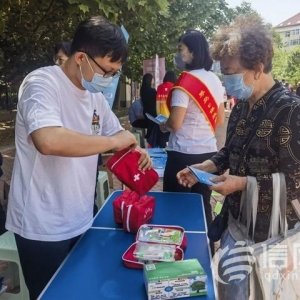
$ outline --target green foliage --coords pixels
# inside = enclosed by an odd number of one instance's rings
[[[124,75],[133,80],[140,81],[142,74],[142,63],[144,59],[154,58],[155,54],[166,58],[166,69],[173,69],[172,54],[176,51],[178,37],[188,29],[201,29],[209,39],[218,26],[229,23],[237,14],[252,11],[250,4],[244,3],[235,9],[230,9],[224,0],[150,0],[20,0],[1,0],[0,15],[0,79],[13,85],[17,86],[27,73],[39,67],[53,64],[52,58],[54,44],[60,41],[71,39],[75,28],[81,20],[91,15],[104,15],[110,20],[124,26],[130,35],[129,44],[129,58],[124,67]]]
[[[83,12],[91,12],[89,13],[99,12],[103,13],[108,19],[112,21],[117,22],[120,17],[127,11],[131,12],[140,11],[152,15],[160,14],[167,15],[168,11],[168,0],[156,0],[152,1],[138,0],[85,0],[68,0],[72,4],[77,4]]]
[[[300,78],[300,46],[297,46],[288,53],[287,62],[285,71],[286,77],[286,81],[295,86],[296,86],[297,82],[299,82]]]
[[[250,2],[244,1],[243,1],[240,6],[236,6],[233,10],[233,12],[234,16],[241,15],[258,14],[256,10],[253,9]]]
[[[286,51],[283,50],[275,47],[274,50],[273,66],[272,70],[272,74],[274,78],[280,81],[286,76],[285,74],[285,70],[287,63],[287,55]]]
[[[142,63],[144,59],[154,58],[155,54],[166,58],[166,69],[174,69],[172,61],[173,59],[173,54],[177,49],[177,42],[180,35],[184,33],[187,29],[199,29],[204,32],[208,39],[220,24],[229,22],[225,14],[229,11],[225,0],[213,0],[209,1],[203,0],[168,0],[169,6],[168,14],[160,14],[145,18],[137,18],[134,12],[127,12],[127,15],[122,18],[120,17],[119,22],[123,24],[130,34],[129,49],[130,56],[124,67],[124,73],[130,78],[136,81],[140,81],[142,74]]]
[[[197,280],[196,282],[195,280],[191,286],[192,290],[194,291],[196,290],[198,294],[201,290],[204,290],[205,288],[205,282]]]
[[[1,5],[0,12],[2,23],[0,39],[0,69],[1,79],[6,82],[12,82],[12,84],[17,86],[27,73],[41,66],[52,64],[53,48],[55,43],[62,40],[70,40],[75,26],[80,21],[84,14],[82,13],[77,5],[71,5],[65,0],[53,0],[49,1],[29,0],[1,0]]]

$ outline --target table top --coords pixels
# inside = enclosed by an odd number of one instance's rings
[[[89,229],[69,256],[40,299],[45,300],[76,299],[99,300],[146,300],[147,296],[143,279],[143,271],[134,269],[126,268],[123,264],[121,258],[126,249],[134,242],[134,235],[120,230],[104,229]],[[192,258],[197,258],[208,275],[208,295],[191,298],[202,300],[211,299],[215,299],[214,295],[207,242],[207,238],[205,234],[195,233],[187,233],[187,248],[185,252],[185,259]]]
[[[84,234],[55,274],[39,298],[43,300],[61,300],[70,299],[75,300],[79,299],[94,300],[146,300],[147,296],[143,278],[143,271],[127,268],[123,265],[122,256],[129,247],[135,240],[135,234],[125,233],[122,229],[117,227],[113,220],[112,201],[123,191],[119,191],[112,194],[95,218],[93,227]],[[190,299],[207,300],[214,300],[215,298],[210,259],[209,244],[206,233],[206,223],[204,222],[201,196],[196,194],[152,192],[148,194],[156,197],[156,210],[152,223],[164,225],[177,225],[186,228],[187,244],[184,259],[197,258],[203,267],[208,276],[207,287],[209,293],[205,296],[194,297]]]
[[[204,217],[204,212],[202,202],[202,196],[194,193],[177,193],[155,192],[150,192],[146,194],[155,197],[155,212],[150,224],[169,225],[175,225],[183,227],[187,231],[206,231],[206,223]],[[122,193],[122,191],[116,191],[107,200],[104,206],[99,211],[94,220],[92,227],[117,228],[122,228],[121,225],[116,224],[114,220],[112,203],[114,199]],[[183,218],[183,211],[188,218]]]

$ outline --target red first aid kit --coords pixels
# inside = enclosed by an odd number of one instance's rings
[[[123,255],[122,258],[124,265],[129,268],[142,269],[144,263],[155,263],[161,261],[165,261],[184,260],[184,252],[183,252],[187,245],[187,241],[184,229],[180,226],[166,225],[161,225],[145,224],[140,227],[136,236],[136,242],[131,245],[126,251]],[[159,247],[163,245],[172,247],[172,257],[168,256],[166,258],[164,251]],[[150,256],[152,250],[152,259],[147,260],[146,258]],[[162,257],[157,257],[160,253]],[[144,257],[140,259],[143,255]],[[157,260],[155,258],[156,255]]]
[[[135,191],[125,190],[123,193],[113,200],[113,206],[114,218],[116,223],[123,224],[123,230],[129,232],[136,233],[140,227],[142,225],[150,221],[154,214],[155,208],[155,197],[146,195],[142,196],[138,195]]]
[[[108,160],[107,165],[108,169],[124,184],[132,190],[136,192],[140,195],[144,195],[158,182],[159,178],[158,174],[152,169],[150,170],[142,171],[138,169],[138,161],[141,155],[140,151],[137,149],[132,150],[128,148],[122,150],[117,152]]]
[[[125,190],[121,195],[115,198],[113,202],[113,206],[114,218],[116,223],[121,224],[123,223],[123,220],[124,208],[128,205],[139,200],[140,196],[135,192],[130,190]]]
[[[124,207],[123,220],[123,227],[124,231],[135,233],[139,230],[140,226],[149,222],[154,214],[155,206],[155,200],[153,196],[151,196],[143,195],[139,200],[132,203]]]

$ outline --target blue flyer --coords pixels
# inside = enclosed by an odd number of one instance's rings
[[[220,182],[213,182],[209,180],[212,178],[217,177],[217,175],[214,175],[214,174],[199,170],[195,168],[188,166],[188,168],[194,175],[198,180],[200,182],[207,185],[215,185],[219,183]]]

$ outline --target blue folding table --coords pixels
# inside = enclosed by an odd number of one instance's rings
[[[143,271],[139,270],[126,268],[123,264],[121,256],[134,241],[136,235],[123,232],[121,227],[114,222],[113,216],[112,201],[123,191],[117,191],[112,194],[98,213],[91,228],[84,234],[55,274],[38,299],[47,300],[83,300],[146,300],[147,296],[143,280]],[[151,223],[153,224],[182,226],[186,230],[187,240],[187,248],[185,252],[185,259],[197,258],[203,267],[208,276],[207,287],[209,293],[205,296],[194,297],[190,299],[205,300],[216,300],[211,267],[211,258],[202,201],[202,197],[198,194],[178,193],[150,192],[147,194],[155,196],[156,202],[155,213]]]

